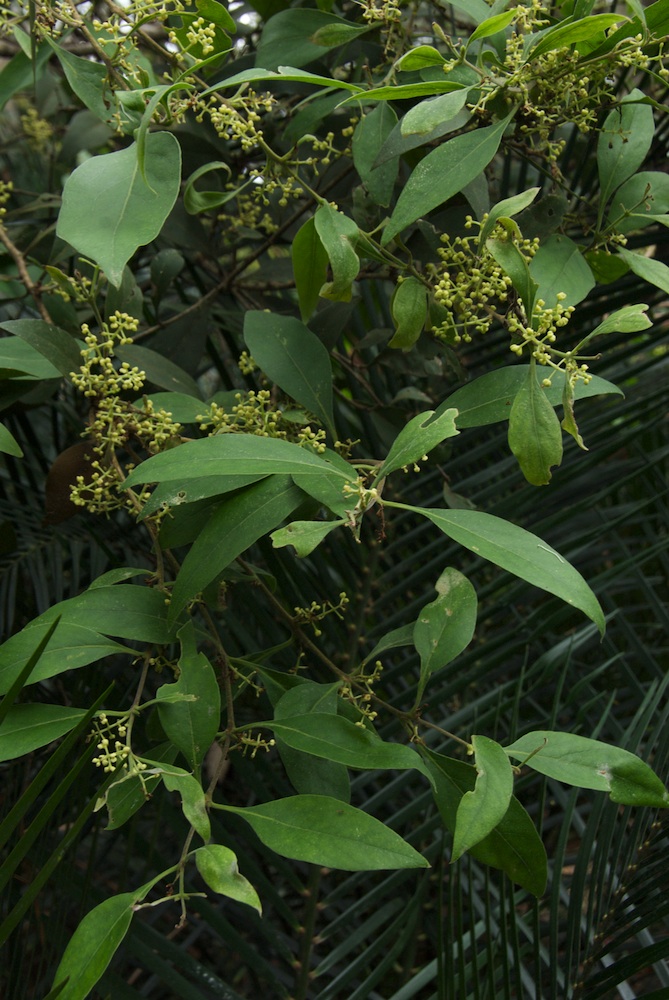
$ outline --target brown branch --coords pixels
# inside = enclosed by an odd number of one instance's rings
[[[0,223],[0,240],[6,248],[16,264],[21,281],[33,299],[40,316],[48,323],[52,323],[51,318],[46,308],[41,300],[41,294],[38,288],[32,280],[28,271],[24,257],[22,253],[11,240],[4,226]]]

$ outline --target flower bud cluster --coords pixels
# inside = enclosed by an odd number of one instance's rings
[[[29,107],[20,117],[21,126],[31,148],[40,153],[45,151],[48,147],[53,137],[54,131],[52,124],[48,121],[41,118],[35,108]]]
[[[128,390],[139,391],[143,386],[146,377],[144,372],[124,361],[117,369],[114,359],[114,352],[117,346],[132,343],[131,333],[136,333],[139,324],[137,319],[125,313],[116,311],[102,328],[99,335],[92,333],[87,323],[82,325],[82,332],[86,346],[82,351],[83,362],[78,372],[71,372],[70,376],[75,387],[89,398],[114,396]]]
[[[112,773],[120,767],[124,769],[128,769],[128,759],[131,755],[131,749],[124,740],[127,734],[127,719],[123,716],[116,721],[110,722],[105,714],[101,714],[94,722],[95,728],[91,737],[97,740],[97,748],[101,753],[92,759],[93,764],[102,768],[105,773]],[[144,769],[147,765],[137,764],[138,769]]]
[[[207,412],[197,417],[201,430],[211,434],[224,433],[245,433],[291,441],[319,453],[325,450],[325,432],[321,429],[314,431],[310,425],[301,425],[287,419],[280,409],[273,409],[269,390],[252,390],[247,393],[237,393],[235,397],[237,401],[229,411],[215,402],[210,404]]]
[[[204,17],[200,16],[191,22],[186,32],[186,36],[190,46],[200,46],[203,58],[214,52],[215,48],[214,41],[216,34],[216,28],[215,24],[205,21]],[[170,32],[169,38],[174,44],[178,44],[178,38],[174,32]]]
[[[0,180],[0,223],[8,210],[4,207],[10,198],[13,190],[13,186],[12,182],[5,182]]]
[[[363,717],[354,724],[364,729],[366,722],[373,722],[377,717],[378,713],[371,708],[371,703],[374,697],[374,686],[379,680],[383,671],[383,666],[381,660],[376,660],[370,674],[365,674],[364,666],[360,667],[359,671],[352,677],[350,682],[343,684],[339,691],[341,697],[354,704]]]
[[[520,357],[526,346],[530,347],[533,357],[542,365],[550,364],[553,357],[551,346],[557,341],[557,331],[567,325],[574,312],[574,306],[564,306],[565,293],[561,292],[557,294],[557,305],[548,309],[543,299],[537,299],[534,304],[531,324],[527,324],[516,314],[510,314],[506,319],[507,328],[515,339],[509,348]]]
[[[312,626],[315,636],[318,637],[322,635],[322,630],[318,628],[316,623],[323,620],[330,614],[335,614],[338,619],[343,620],[344,614],[350,601],[345,591],[339,593],[339,603],[334,603],[326,600],[323,604],[313,601],[309,607],[295,607],[293,621],[298,625],[308,624]]]
[[[206,105],[202,106],[197,116],[199,122],[207,114],[220,137],[228,141],[237,141],[245,152],[253,150],[264,135],[258,124],[262,120],[262,113],[268,113],[274,108],[275,100],[270,94],[260,95],[249,89],[241,95],[231,98],[222,100],[212,97]]]
[[[434,299],[450,312],[449,319],[435,331],[436,335],[455,343],[462,341],[469,343],[475,334],[486,334],[499,314],[499,309],[507,303],[512,286],[511,278],[504,272],[485,245],[481,244],[478,236],[450,238],[446,234],[441,238],[443,245],[438,251],[441,262],[434,288]],[[537,252],[539,240],[526,240],[519,236],[512,236],[502,227],[496,226],[493,235],[513,240],[520,252],[529,259]],[[467,216],[466,228],[481,227],[487,219],[485,215],[480,223]]]

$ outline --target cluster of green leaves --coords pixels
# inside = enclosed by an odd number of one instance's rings
[[[429,506],[407,493],[422,464],[446,458],[470,429],[508,422],[508,445],[528,483],[546,486],[563,456],[563,430],[585,449],[573,410],[576,399],[621,391],[587,369],[592,339],[649,329],[648,305],[624,302],[585,331],[578,313],[592,293],[628,274],[644,279],[652,296],[669,292],[668,265],[630,247],[627,239],[669,220],[667,174],[647,166],[666,88],[662,57],[669,21],[666,1],[605,15],[586,2],[546,16],[539,6],[465,5],[470,23],[449,36],[438,24],[425,45],[427,5],[415,4],[398,21],[392,7],[257,10],[267,20],[256,40],[243,12],[199,0],[168,15],[147,3],[133,4],[101,21],[47,4],[37,17],[18,3],[3,21],[18,50],[0,76],[0,101],[32,150],[34,175],[27,183],[8,144],[7,170],[22,180],[2,192],[8,211],[0,226],[12,281],[2,322],[3,406],[50,406],[71,438],[91,438],[62,451],[49,473],[53,523],[73,514],[69,487],[83,488],[89,513],[108,511],[139,540],[135,564],[119,561],[83,589],[31,616],[0,649],[0,760],[14,761],[62,739],[69,749],[91,727],[103,778],[87,813],[105,807],[112,832],[175,791],[187,826],[180,855],[151,878],[100,903],[81,921],[54,976],[54,997],[88,997],[139,911],[178,901],[185,922],[195,871],[212,891],[260,911],[262,899],[238,869],[235,852],[212,836],[212,817],[240,817],[269,852],[300,862],[350,871],[426,868],[431,845],[411,842],[352,798],[349,771],[419,771],[451,840],[451,862],[468,853],[538,897],[546,885],[548,859],[535,825],[513,791],[521,767],[577,787],[604,791],[618,805],[667,807],[665,785],[636,753],[571,732],[533,730],[510,743],[431,721],[429,693],[438,676],[468,649],[480,624],[476,589],[462,571],[442,560],[431,593],[397,626],[383,631],[362,593],[351,612],[338,602],[337,554],[350,542],[371,554],[406,514],[433,525],[433,546],[448,541],[575,608],[604,633],[605,615],[591,586],[563,554],[513,521],[463,503]],[[259,769],[275,747],[293,793],[252,804],[218,789],[228,763],[251,752]],[[93,706],[63,705],[53,680],[97,663],[122,664],[126,701],[103,691]],[[520,363],[498,365],[463,385],[463,349],[476,353],[470,319],[505,331]],[[400,703],[383,688],[383,657],[405,646],[420,664]],[[82,329],[105,349],[118,324],[137,328],[136,343],[115,343],[110,367],[87,365]],[[446,308],[438,288],[458,262],[476,278],[476,292]],[[239,628],[234,592],[250,595],[281,628]],[[563,105],[548,109],[541,80],[563,58]],[[520,171],[530,186],[494,202],[498,171]],[[444,257],[443,241],[465,236],[473,221],[478,231],[467,260]],[[379,638],[362,651],[348,643],[346,617]],[[392,396],[379,399],[375,364],[401,376]],[[388,329],[374,328],[374,285],[387,295]],[[597,181],[580,176],[586,130],[597,137],[588,165]],[[68,174],[61,191],[47,188],[46,159]],[[7,422],[0,447],[19,460],[24,450]],[[28,894],[2,925],[6,938],[35,897]],[[325,550],[326,580],[317,580],[309,562]],[[29,848],[28,840],[4,865],[10,874]],[[473,759],[445,755],[440,736]],[[131,368],[145,387],[140,392],[122,379]],[[360,343],[348,328],[367,314]],[[4,824],[10,835],[23,816],[21,809]],[[211,747],[218,759],[211,773],[203,765]]]

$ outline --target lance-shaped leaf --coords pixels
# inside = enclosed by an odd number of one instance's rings
[[[113,285],[120,287],[124,267],[137,248],[151,242],[159,233],[177,198],[181,176],[181,156],[179,144],[170,132],[151,133],[146,137],[145,158],[145,180],[140,169],[136,144],[119,151],[90,158],[80,165],[67,179],[63,192],[63,200],[57,226],[57,234],[81,253],[93,259],[105,272]]]
[[[477,776],[474,790],[464,794],[457,811],[452,857],[453,861],[482,840],[502,821],[509,807],[513,789],[513,772],[506,753],[498,743],[484,736],[472,736]]]
[[[415,625],[416,623],[412,622],[387,632],[377,643],[372,650],[365,658],[364,664],[378,657],[383,653],[390,649],[413,645],[414,641],[413,636]]]
[[[253,907],[261,916],[262,908],[256,891],[246,878],[239,873],[236,855],[228,848],[221,845],[212,844],[199,848],[195,852],[195,859],[196,865],[203,879],[212,890],[222,895]]]
[[[624,18],[621,14],[595,14],[566,23],[559,23],[542,33],[540,39],[530,50],[531,59],[535,59],[558,48],[567,47],[582,41],[595,42],[599,37],[603,37],[606,30]]]
[[[20,704],[12,707],[0,725],[0,762],[18,758],[48,744],[71,731],[86,714],[86,710],[46,704]]]
[[[291,255],[302,321],[308,321],[318,304],[321,288],[326,281],[329,258],[316,229],[314,220],[312,216],[299,229],[292,242]]]
[[[635,274],[669,294],[669,267],[660,260],[647,257],[645,255],[633,252],[620,247],[617,251],[617,255],[622,259]]]
[[[448,410],[435,417],[435,411],[429,410],[415,416],[400,432],[393,444],[375,479],[375,484],[392,472],[412,465],[423,460],[427,453],[443,441],[457,434],[458,430],[455,426],[456,410]]]
[[[293,522],[271,534],[272,545],[276,548],[292,545],[295,549],[298,557],[302,558],[310,554],[324,539],[334,529],[346,523],[343,519],[329,522],[315,521],[299,521]]]
[[[413,629],[413,641],[421,659],[420,679],[416,697],[416,705],[420,702],[429,677],[435,671],[448,664],[466,648],[472,639],[477,619],[477,596],[472,584],[457,570],[449,567],[440,576],[435,586],[439,597],[421,610]]]
[[[332,281],[324,284],[320,291],[320,296],[336,301],[350,301],[352,293],[352,284],[360,270],[360,261],[355,249],[360,233],[355,222],[326,203],[320,206],[314,217],[316,230],[329,259],[332,272]]]
[[[298,795],[247,808],[226,805],[215,807],[237,814],[249,824],[262,842],[278,854],[291,859],[305,861],[322,866],[350,871],[387,870],[430,867],[427,860],[385,824],[368,814],[337,799],[319,795]]]
[[[0,452],[14,456],[19,458],[23,457],[23,451],[13,435],[4,425],[0,424]]]
[[[468,853],[482,863],[502,870],[514,881],[538,897],[544,893],[547,877],[547,861],[546,850],[530,817],[517,799],[512,796],[506,813],[498,825],[483,839],[469,848]],[[432,773],[435,800],[444,824],[451,833],[455,831],[458,808],[465,793],[474,791],[477,774],[475,766],[422,748],[421,753]]]
[[[512,239],[504,239],[496,237],[489,237],[486,241],[486,246],[493,257],[503,270],[511,279],[514,288],[521,300],[528,320],[532,317],[534,304],[537,292],[537,286],[531,276],[526,259]],[[507,226],[512,227],[515,223],[509,222]]]
[[[289,746],[315,756],[341,763],[353,768],[368,769],[416,769],[428,777],[424,763],[416,751],[404,744],[388,743],[382,740],[373,732],[363,726],[359,726],[341,716],[315,712],[311,714],[253,724],[253,728],[269,728]]]
[[[409,136],[416,135],[423,136],[427,135],[440,125],[454,118],[465,105],[470,89],[465,87],[421,102],[409,110],[402,120],[400,126],[401,136]]]
[[[515,397],[528,378],[529,365],[514,365],[488,372],[459,389],[445,400],[437,409],[438,414],[454,406],[458,411],[456,422],[458,428],[481,426],[508,420]],[[623,394],[616,385],[594,375],[587,385],[579,379],[574,388],[574,399],[579,399],[606,393]],[[552,406],[558,406],[562,401],[562,380],[555,378],[550,387],[544,389],[545,395]]]
[[[333,380],[329,353],[317,336],[296,318],[259,311],[248,311],[244,320],[244,338],[249,351],[266,376],[294,400],[302,405],[335,436],[333,412]]]
[[[86,914],[69,942],[54,978],[54,987],[65,984],[58,994],[59,1000],[85,1000],[103,974],[128,931],[137,899],[137,894],[130,892],[111,897]]]
[[[529,265],[529,274],[537,286],[537,297],[543,300],[547,308],[555,308],[559,300],[565,308],[577,304],[583,300],[595,285],[595,278],[579,247],[570,239],[560,234],[554,234],[544,240]],[[557,300],[560,293],[565,297]]]
[[[189,600],[193,598],[235,559],[260,538],[269,533],[288,517],[303,500],[304,495],[287,476],[271,476],[224,500],[209,519],[192,546],[183,563],[174,586],[169,612],[171,621],[176,617]]]
[[[641,90],[633,90],[623,100],[620,106],[609,113],[599,133],[597,148],[597,160],[601,190],[599,196],[600,213],[602,217],[607,202],[614,191],[625,181],[634,174],[643,163],[653,140],[655,126],[652,107],[648,104],[636,103],[645,97]]]
[[[249,434],[224,434],[184,443],[176,448],[151,457],[131,472],[125,482],[126,488],[147,482],[181,481],[216,475],[257,475],[268,476],[274,474],[339,475],[343,482],[355,479],[354,471],[345,472],[342,466],[325,461],[310,451],[288,441]]]
[[[206,796],[201,784],[195,776],[179,768],[167,764],[159,766],[164,785],[168,791],[178,793],[181,797],[181,806],[184,816],[203,840],[207,842],[211,836],[211,830],[209,816],[206,806]]]
[[[384,245],[417,219],[424,216],[459,192],[485,169],[496,153],[505,130],[511,119],[510,115],[503,120],[491,126],[474,130],[454,138],[428,153],[414,170],[402,191],[382,239]]]
[[[653,324],[647,315],[648,305],[641,303],[626,306],[612,313],[604,320],[586,337],[580,343],[578,347],[579,351],[589,342],[596,337],[613,332],[635,332],[650,328]]]
[[[524,476],[532,485],[544,485],[550,482],[552,468],[561,464],[563,451],[560,421],[537,378],[536,363],[533,358],[526,380],[516,394],[509,416],[508,440],[510,449],[517,459]]]
[[[289,745],[277,735],[277,746],[290,781],[297,792],[303,794],[325,794],[349,803],[351,795],[349,774],[345,765],[335,760],[306,753]],[[275,701],[274,718],[278,721],[312,713],[326,714],[336,717],[341,700],[338,694],[340,683],[324,684],[305,681],[288,690]]]
[[[375,166],[377,157],[386,140],[397,124],[397,115],[388,103],[379,103],[372,111],[362,117],[355,129],[352,141],[352,152],[354,165],[371,199],[375,204],[386,207],[390,204],[392,194],[399,167],[399,158],[390,159],[381,164]]]
[[[418,339],[424,327],[428,313],[428,302],[426,289],[422,282],[413,277],[408,277],[397,286],[391,302],[391,311],[396,328],[395,333],[388,346],[392,348],[399,348],[405,351],[409,350]]]
[[[213,667],[205,655],[197,650],[193,625],[190,621],[177,633],[182,647],[179,662],[179,675],[176,682],[163,685],[157,689],[158,713],[165,733],[172,743],[180,749],[194,770],[199,768],[220,727],[220,690]]]
[[[479,233],[479,245],[483,246],[498,220],[502,218],[512,218],[526,208],[531,205],[539,191],[539,187],[534,187],[511,197],[502,200],[492,207]]]
[[[65,331],[53,325],[42,320],[32,319],[9,320],[0,323],[1,328],[20,338],[37,351],[64,375],[68,375],[73,371],[78,371],[82,361],[79,345],[72,336]]]
[[[399,505],[428,517],[441,531],[463,546],[524,580],[553,594],[584,613],[596,624],[602,635],[605,630],[605,621],[602,609],[595,595],[581,575],[566,559],[534,534],[501,518],[477,510],[442,510],[411,507]]]
[[[624,749],[578,735],[551,731],[537,731],[526,734],[504,750],[508,755],[541,773],[571,785],[609,792],[612,801],[626,805],[642,805],[669,808],[669,793],[660,779],[644,761],[636,755]]]

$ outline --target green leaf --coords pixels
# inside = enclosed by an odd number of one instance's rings
[[[345,481],[355,479],[353,470],[347,475],[337,467],[325,461],[306,449],[287,441],[248,434],[225,434],[184,443],[177,448],[154,456],[139,465],[124,482],[127,487],[146,482],[182,481],[216,475],[259,475],[268,476],[273,474],[338,475]]]
[[[386,207],[390,204],[399,166],[399,158],[388,159],[383,164],[376,166],[377,157],[386,140],[397,124],[397,114],[387,103],[380,103],[370,112],[362,116],[355,129],[352,141],[352,152],[354,165],[369,196],[375,204]]]
[[[647,315],[648,305],[642,303],[626,306],[612,313],[604,320],[585,338],[580,342],[579,349],[596,337],[613,332],[621,332],[628,333],[637,332],[651,327],[652,323]]]
[[[86,914],[70,940],[54,977],[54,987],[66,982],[58,996],[59,1000],[85,1000],[106,969],[129,929],[137,899],[136,893],[129,892],[114,896],[104,901]]]
[[[507,811],[499,825],[477,844],[469,848],[470,855],[485,864],[502,870],[514,881],[538,897],[544,893],[547,877],[547,860],[545,848],[529,815],[513,795]],[[457,809],[464,793],[475,790],[476,768],[462,761],[446,757],[422,747],[421,752],[432,773],[435,789],[435,800],[445,826],[453,833],[456,825]]]
[[[462,89],[462,84],[447,80],[428,80],[409,84],[387,85],[359,92],[344,99],[339,106],[344,106],[353,102],[363,104],[371,102],[403,100],[436,95]]]
[[[319,31],[336,25],[347,30],[352,27],[350,22],[331,14],[316,10],[302,9],[294,9],[277,12],[264,26],[257,52],[256,61],[257,67],[274,70],[289,56],[292,66],[301,67],[313,61],[322,59],[324,47],[333,47],[343,43],[339,40],[320,44],[314,41],[314,37]]]
[[[200,848],[194,852],[196,865],[203,879],[212,890],[224,896],[249,905],[262,915],[262,909],[260,901],[254,887],[239,873],[236,855],[228,848],[220,845],[211,844]]]
[[[150,498],[144,505],[138,520],[142,520],[151,515],[162,508],[173,508],[233,492],[250,485],[265,477],[258,475],[232,475],[230,476],[212,476],[186,481],[179,487],[179,483],[172,481],[158,485],[154,490]]]
[[[135,654],[133,650],[105,637],[93,629],[84,625],[61,622],[31,675],[28,683],[34,683],[60,674],[68,670],[85,666],[113,653]],[[0,694],[6,693],[22,670],[37,644],[47,632],[52,623],[51,609],[33,621],[20,632],[8,639],[0,648]]]
[[[77,597],[57,604],[34,620],[1,647],[0,668],[0,694],[5,692],[55,618],[60,616],[61,620],[30,678],[30,683],[94,662],[104,656],[115,652],[134,653],[134,651],[106,638],[103,633],[137,641],[166,645],[175,638],[168,626],[163,594],[150,588],[128,585],[92,587]]]
[[[448,567],[440,576],[435,586],[439,597],[421,610],[413,629],[413,641],[421,659],[420,680],[416,697],[416,705],[420,702],[430,675],[455,659],[469,644],[473,636],[477,618],[477,597],[473,586],[458,570]]]
[[[274,382],[288,395],[311,413],[335,436],[333,412],[333,381],[329,353],[315,334],[301,322],[293,317],[252,310],[247,312],[244,319],[244,340],[252,356],[267,377]]]
[[[427,67],[436,66],[442,66],[445,61],[444,57],[434,46],[428,45],[421,45],[411,49],[398,59],[395,65],[396,69],[405,72],[417,71]]]
[[[140,808],[146,805],[162,780],[162,774],[154,772],[165,763],[172,764],[178,753],[177,749],[168,743],[152,748],[151,774],[144,771],[122,775],[109,786],[104,795],[96,804],[96,811],[104,805],[107,809],[108,821],[105,829],[110,831],[121,828]]]
[[[303,321],[308,320],[315,310],[319,300],[321,288],[326,280],[329,257],[316,230],[314,218],[310,217],[301,227],[293,239],[291,253],[297,293],[300,306],[300,314]]]
[[[540,39],[529,51],[528,58],[532,60],[536,59],[548,52],[575,44],[581,41],[596,41],[611,27],[625,18],[621,14],[596,14],[568,23],[560,23],[550,28],[542,34]]]
[[[34,59],[30,59],[23,51],[19,51],[5,64],[0,72],[0,112],[6,104],[17,92],[31,87],[35,79],[40,79],[44,67],[51,55],[51,50],[46,41],[37,48]]]
[[[601,190],[599,196],[600,218],[603,214],[605,206],[615,189],[634,174],[643,163],[653,141],[654,127],[653,111],[651,105],[634,102],[643,98],[643,93],[639,90],[633,90],[623,101],[620,106],[609,113],[599,133],[597,148],[597,160]]]
[[[198,780],[194,775],[168,764],[164,765],[160,764],[159,768],[163,782],[167,790],[171,792],[177,792],[181,797],[181,806],[184,816],[205,843],[211,838],[211,828],[205,792]],[[166,729],[166,735],[170,736]]]
[[[148,381],[170,392],[180,392],[190,395],[199,400],[201,396],[197,383],[182,369],[167,358],[152,349],[133,344],[118,345],[114,352],[121,361],[126,361],[132,366],[136,366],[145,373]]]
[[[243,70],[238,73],[228,77],[202,92],[201,97],[205,97],[222,89],[237,87],[242,84],[268,80],[280,83],[281,81],[307,83],[317,86],[332,89],[345,89],[355,93],[364,93],[363,89],[358,85],[345,81],[314,74],[292,66],[280,65],[277,72],[261,68]],[[322,52],[318,54],[322,56]]]
[[[0,452],[11,455],[15,457],[22,458],[24,454],[20,446],[10,431],[2,424],[0,424]]]
[[[76,55],[59,45],[46,35],[45,41],[49,44],[59,60],[68,83],[73,92],[94,115],[105,123],[112,123],[114,109],[113,92],[108,81],[108,71],[105,65]]]
[[[199,418],[206,413],[207,404],[203,404],[201,398],[186,393],[165,391],[148,394],[134,404],[141,407],[143,400],[151,401],[155,410],[162,409],[169,413],[175,421],[183,424],[199,422]]]
[[[669,267],[661,261],[619,247],[617,251],[618,256],[624,261],[633,272],[649,283],[656,286],[669,295]]]
[[[474,42],[480,39],[492,36],[500,31],[505,29],[514,19],[518,15],[515,8],[510,11],[506,11],[487,18],[479,24],[467,41],[466,45],[467,49]]]
[[[486,373],[449,396],[437,409],[438,414],[449,408],[457,408],[456,426],[460,429],[485,425],[508,420],[514,399],[527,380],[530,369],[530,365],[513,365]],[[580,381],[575,384],[575,399],[610,393],[622,395],[622,391],[615,385],[594,375],[587,385]],[[548,401],[555,407],[562,402],[562,384],[560,379],[550,387],[543,390]]]
[[[357,224],[331,206],[325,203],[320,205],[314,217],[316,230],[329,259],[332,272],[332,281],[324,284],[320,291],[320,296],[336,301],[351,301],[352,285],[360,269],[360,261],[355,249],[360,234]]]
[[[400,127],[402,136],[419,135],[423,136],[428,134],[440,125],[453,119],[464,106],[471,88],[463,88],[421,102],[409,110],[402,119]]]
[[[563,449],[560,422],[537,377],[536,364],[533,358],[526,380],[517,393],[509,414],[508,440],[510,449],[515,456],[527,481],[534,485],[544,485],[550,482],[552,468],[561,464]]]
[[[332,23],[324,25],[316,30],[310,39],[312,44],[328,48],[339,47],[374,29],[374,25],[357,26],[349,23]]]
[[[298,795],[247,808],[216,806],[224,810],[235,813],[251,825],[259,839],[269,848],[284,857],[348,871],[371,871],[430,867],[428,862],[388,826],[366,813],[334,798],[318,795]]]
[[[42,320],[33,319],[6,320],[0,323],[1,328],[18,337],[45,358],[63,375],[68,375],[74,371],[78,371],[82,361],[79,345],[71,335],[55,326]]]
[[[190,621],[177,632],[181,646],[181,654],[178,665],[179,675],[176,682],[162,685],[156,692],[160,721],[167,737],[184,755],[193,769],[198,770],[220,727],[220,689],[214,669],[205,655],[197,650],[193,625]],[[185,700],[170,700],[175,695]]]
[[[179,144],[171,133],[160,132],[147,135],[145,155],[146,182],[139,169],[137,143],[123,150],[88,159],[71,174],[65,183],[62,206],[58,219],[57,234],[81,253],[93,259],[105,272],[112,285],[120,286],[124,267],[139,246],[144,246],[157,237],[177,198],[181,176],[181,156]],[[91,214],[90,205],[95,205],[95,212]]]
[[[669,212],[669,175],[658,171],[643,171],[635,174],[616,190],[608,212],[607,226],[614,225],[617,232],[626,233],[642,228],[653,223],[656,216]]]
[[[61,373],[58,369],[30,344],[21,338],[13,336],[0,338],[0,377],[28,376],[38,380],[60,379]]]
[[[365,658],[364,662],[365,664],[377,658],[383,653],[391,649],[406,646],[414,645],[414,633],[415,623],[412,622],[389,631],[379,640],[372,650]]]
[[[425,285],[415,277],[409,276],[397,285],[391,303],[391,310],[396,329],[393,337],[389,342],[389,347],[408,351],[419,338],[428,316],[428,300]]]
[[[529,265],[529,272],[537,287],[537,297],[543,299],[547,308],[554,308],[558,301],[557,296],[561,291],[566,297],[562,300],[562,305],[566,307],[577,304],[583,300],[595,285],[595,279],[578,246],[565,236],[556,234],[543,241]]]
[[[410,420],[395,439],[385,460],[378,471],[375,480],[375,484],[392,472],[425,460],[424,456],[441,442],[458,433],[455,424],[456,410],[447,410],[435,417],[435,411],[429,410],[416,415]]]
[[[669,806],[669,795],[662,782],[646,763],[635,754],[621,748],[581,736],[562,732],[539,731],[526,734],[504,750],[508,755],[547,776],[578,787],[608,791],[612,801],[625,805],[642,805],[665,808]]]
[[[427,517],[447,536],[484,558],[533,585],[559,597],[568,604],[579,609],[596,624],[602,635],[605,629],[604,614],[594,594],[579,572],[558,553],[532,533],[499,517],[477,510],[437,510],[400,505]]]
[[[276,742],[283,763],[289,778],[296,791],[301,794],[324,794],[348,803],[351,797],[350,780],[346,766],[332,759],[312,755],[293,748],[278,737]],[[277,721],[314,712],[336,717],[341,701],[338,694],[340,683],[323,684],[305,680],[284,692],[276,702],[274,709],[274,717]],[[267,684],[267,675],[262,673],[263,678]]]
[[[356,725],[342,716],[311,711],[309,714],[253,724],[251,728],[269,728],[290,747],[321,758],[335,761],[351,768],[366,769],[416,769],[425,775],[425,767],[420,755],[407,745],[384,742],[373,732],[364,726]]]
[[[346,523],[343,519],[329,522],[315,521],[295,521],[285,527],[273,532],[270,536],[275,549],[291,545],[295,548],[298,557],[303,558],[310,554],[324,539],[334,529]]]
[[[227,566],[260,538],[272,531],[300,505],[304,495],[287,476],[271,476],[222,501],[200,533],[183,562],[174,586],[170,606],[170,619],[174,619],[188,602],[206,587]]]
[[[0,762],[17,758],[49,744],[73,729],[86,714],[86,710],[46,704],[19,704],[12,707],[0,726]]]
[[[231,177],[231,171],[229,165],[222,161],[214,161],[204,165],[193,172],[189,177],[186,183],[183,194],[185,211],[193,215],[220,207],[233,199],[253,181],[250,180],[231,190],[222,190],[198,191],[195,187],[195,182],[208,173],[219,170],[224,170],[228,181]]]
[[[532,317],[537,290],[536,282],[532,280],[526,258],[512,239],[504,239],[497,237],[489,237],[486,241],[486,246],[493,257],[507,275],[511,278],[513,286],[521,300],[528,320]]]
[[[505,130],[511,119],[511,115],[494,125],[477,129],[454,138],[428,153],[414,170],[402,191],[382,239],[384,245],[412,223],[450,199],[484,170],[496,153]]]
[[[491,208],[487,218],[479,233],[479,246],[483,246],[498,220],[502,218],[512,218],[533,203],[540,188],[534,187],[511,197],[504,199]]]
[[[451,860],[455,861],[473,846],[477,844],[499,825],[508,810],[513,790],[513,772],[506,753],[498,743],[484,736],[472,736],[477,777],[474,790],[465,793],[458,807]]]

